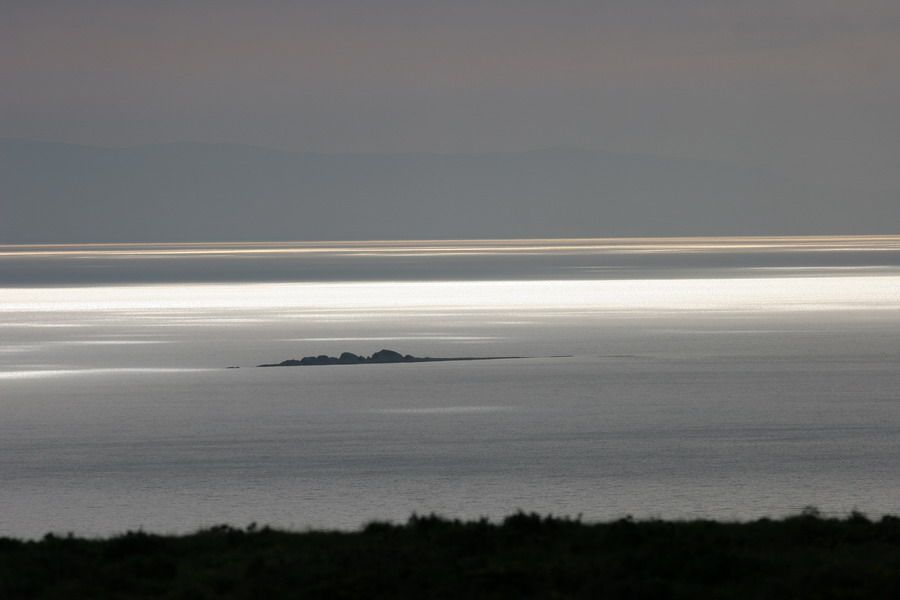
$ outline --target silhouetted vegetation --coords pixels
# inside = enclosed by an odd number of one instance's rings
[[[518,513],[500,523],[452,521],[433,516],[411,518],[405,525],[374,523],[357,532],[289,532],[251,526],[243,530],[222,525],[185,536],[164,536],[135,531],[105,541],[48,535],[40,541],[0,540],[0,598],[261,598],[296,597],[365,598],[839,598],[900,598],[900,518],[886,517],[874,522],[857,513],[843,519],[826,519],[809,510],[802,515],[777,521],[765,519],[746,523],[646,521],[622,520],[600,524]]]

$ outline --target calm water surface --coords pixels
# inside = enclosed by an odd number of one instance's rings
[[[498,517],[518,508],[598,519],[632,516],[742,518],[782,515],[812,504],[828,512],[899,513],[900,505],[900,237],[832,237],[318,243],[50,246],[0,246],[0,535],[39,536],[49,531],[104,534],[140,527],[155,531],[182,531],[216,523],[352,528],[372,519],[404,520],[413,511],[464,517]],[[528,356],[511,361],[254,369],[254,365],[308,354],[371,353],[382,348],[429,356]]]

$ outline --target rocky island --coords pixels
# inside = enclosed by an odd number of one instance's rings
[[[289,359],[278,363],[262,364],[257,367],[280,367],[303,366],[339,365],[366,364],[412,363],[431,362],[493,360],[523,358],[515,356],[481,357],[454,357],[446,358],[416,357],[408,354],[404,355],[390,349],[383,349],[369,356],[358,355],[350,352],[344,352],[337,357],[328,355],[308,356],[298,359]]]

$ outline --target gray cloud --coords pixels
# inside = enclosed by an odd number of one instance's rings
[[[818,183],[845,183],[872,189],[900,188],[900,128],[893,112],[900,101],[900,3],[884,1],[685,1],[577,2],[386,0],[313,2],[5,2],[0,31],[0,136],[123,145],[182,140],[241,142],[298,150],[391,152],[517,150],[550,146],[568,146],[721,160],[770,168]]]

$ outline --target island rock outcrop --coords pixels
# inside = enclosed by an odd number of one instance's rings
[[[343,352],[338,357],[326,355],[308,356],[298,359],[290,359],[277,363],[262,364],[258,367],[318,366],[333,365],[407,363],[455,361],[485,360],[521,358],[512,356],[492,357],[458,357],[444,358],[418,357],[407,354],[405,355],[389,349],[382,349],[369,356],[358,355],[350,352]]]

